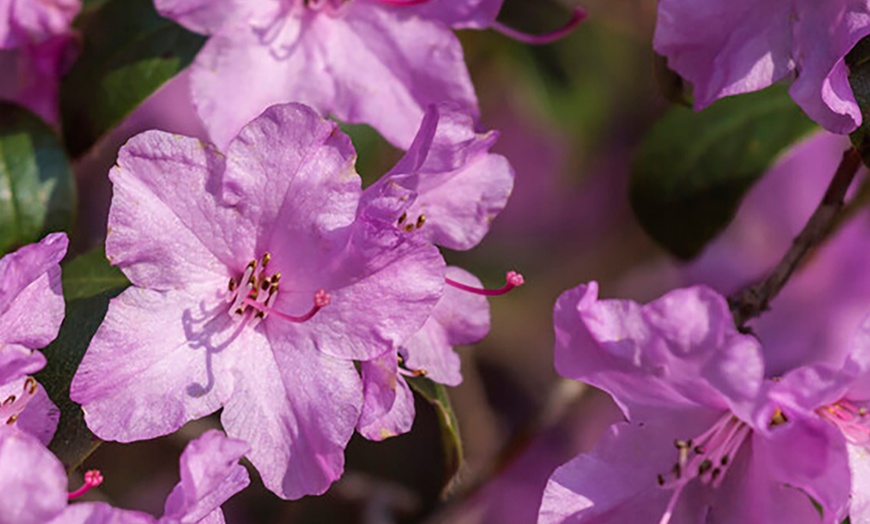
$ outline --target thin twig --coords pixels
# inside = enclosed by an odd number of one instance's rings
[[[823,241],[832,230],[845,204],[845,196],[862,162],[860,153],[854,147],[846,151],[820,203],[777,266],[765,280],[735,293],[728,299],[736,325],[740,328],[744,328],[747,321],[758,316],[768,309],[770,303],[778,294],[811,250]]]

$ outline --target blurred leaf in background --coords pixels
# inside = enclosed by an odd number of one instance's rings
[[[188,65],[205,42],[205,37],[191,32],[157,14],[151,0],[94,0],[85,4],[85,9],[75,23],[76,28],[82,33],[84,42],[81,55],[61,86],[61,113],[67,146],[72,156],[78,157],[129,114],[152,93]]]
[[[52,130],[39,118],[21,107],[7,103],[0,103],[0,256],[26,244],[37,241],[51,231],[69,231],[73,225],[76,201],[75,184],[68,160],[60,143]]]
[[[629,190],[632,207],[641,225],[650,236],[675,256],[682,259],[692,259],[731,222],[745,194],[785,148],[818,128],[789,97],[785,86],[776,85],[762,91],[720,100],[700,113],[686,107],[674,106],[654,125],[640,146],[633,164]]]

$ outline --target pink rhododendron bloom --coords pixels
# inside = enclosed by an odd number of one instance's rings
[[[560,374],[589,383],[610,393],[628,419],[611,427],[593,451],[579,456],[555,471],[544,494],[539,522],[692,522],[711,521],[727,523],[762,522],[812,522],[841,523],[847,508],[850,478],[844,441],[838,431],[811,411],[782,403],[767,395],[761,347],[753,337],[736,332],[725,298],[706,288],[698,287],[676,290],[647,305],[617,300],[598,301],[595,283],[565,292],[555,307],[556,367]]]
[[[762,89],[787,76],[795,76],[789,93],[797,104],[813,119],[837,134],[852,132],[861,122],[861,113],[851,89],[844,57],[858,41],[870,33],[870,2],[863,0],[773,0],[760,3],[750,0],[729,1],[715,0],[690,1],[684,0],[660,0],[653,48],[668,59],[668,66],[694,85],[695,108],[702,109],[721,97]]]
[[[57,335],[64,316],[64,304],[60,276],[60,262],[66,252],[68,240],[64,233],[51,233],[40,242],[25,246],[14,252],[0,258],[0,385],[8,384],[41,369],[45,364],[45,358],[38,350],[48,345]]]
[[[272,104],[301,101],[344,121],[370,124],[394,144],[407,147],[428,104],[451,100],[466,112],[477,117],[477,100],[464,60],[462,48],[451,27],[484,27],[493,22],[502,0],[433,0],[429,2],[376,0],[251,0],[243,3],[230,0],[156,0],[159,12],[192,30],[211,36],[192,66],[192,94],[199,113],[217,146],[223,148],[242,126]]]
[[[104,502],[67,503],[102,482],[102,477],[96,470],[85,473],[85,485],[71,493],[67,493],[67,476],[61,462],[32,436],[12,428],[2,427],[0,431],[0,484],[7,495],[0,500],[0,524],[103,524],[120,523],[141,524],[224,523],[220,505],[233,495],[247,486],[249,482],[247,471],[237,462],[248,449],[247,443],[228,438],[218,431],[210,430],[189,444],[180,458],[181,479],[166,500],[164,516],[159,519],[141,512],[117,509]]]
[[[870,522],[870,470],[866,467],[870,456],[870,357],[870,320],[865,320],[845,349],[846,355],[839,366],[826,361],[824,354],[817,360],[808,359],[805,365],[795,367],[771,383],[771,394],[781,406],[791,406],[815,412],[819,417],[839,430],[846,442],[852,476],[849,514],[852,522]]]
[[[118,165],[110,174],[115,190],[108,223],[107,255],[127,276],[134,285],[111,302],[104,322],[97,332],[71,385],[71,397],[82,404],[89,428],[102,438],[123,441],[154,438],[222,408],[221,420],[228,434],[251,443],[250,458],[268,488],[287,499],[324,491],[343,472],[343,451],[358,421],[363,398],[361,382],[353,361],[373,359],[419,330],[444,289],[444,263],[434,246],[356,215],[362,184],[354,169],[355,154],[348,138],[308,107],[292,104],[272,107],[242,130],[223,155],[210,145],[191,138],[153,131],[135,137],[120,151]]]
[[[498,132],[478,133],[474,131],[472,117],[445,104],[429,106],[413,143],[406,154],[387,175],[364,191],[360,214],[430,243],[454,249],[469,249],[481,241],[496,216],[505,206],[512,190],[514,175],[512,168],[504,156],[488,153],[498,137]],[[365,402],[358,430],[367,438],[380,439],[410,430],[414,416],[413,398],[403,376],[424,375],[440,384],[457,385],[462,381],[459,358],[452,347],[477,342],[489,332],[489,308],[485,295],[502,293],[483,290],[479,279],[459,268],[449,267],[446,276],[447,288],[423,327],[415,334],[377,359],[362,364]],[[513,280],[504,291],[522,283],[520,275],[513,275]]]
[[[69,25],[82,7],[80,0],[0,0],[0,100],[6,100],[25,106],[48,122],[57,122],[57,93],[59,77],[68,69],[77,46]]]

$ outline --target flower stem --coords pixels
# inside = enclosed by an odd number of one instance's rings
[[[737,326],[741,329],[745,329],[745,324],[750,320],[759,316],[768,309],[770,303],[779,293],[809,253],[827,238],[837,221],[845,204],[845,196],[862,162],[861,155],[857,149],[851,148],[846,151],[820,203],[778,264],[767,278],[760,282],[740,290],[729,297],[729,304]]]

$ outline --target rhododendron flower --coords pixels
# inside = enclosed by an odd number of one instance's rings
[[[717,0],[660,0],[653,48],[668,59],[668,66],[694,85],[695,108],[702,109],[721,97],[762,89],[789,75],[796,77],[789,92],[796,103],[813,119],[837,134],[852,132],[861,122],[861,114],[850,85],[844,57],[858,41],[870,33],[870,5],[867,1],[825,0],[771,0],[760,4],[752,0],[727,1]]]
[[[49,122],[57,122],[57,91],[59,78],[71,64],[76,47],[70,24],[81,8],[81,0],[0,0],[0,99],[23,105]]]
[[[354,169],[355,154],[348,138],[305,105],[274,106],[243,129],[224,154],[195,139],[151,131],[133,138],[119,153],[118,166],[109,174],[114,185],[106,253],[134,285],[112,301],[71,385],[71,398],[82,404],[88,427],[103,439],[130,441],[163,435],[223,407],[221,419],[228,435],[251,443],[250,458],[268,488],[287,499],[324,491],[343,471],[343,451],[359,418],[363,391],[353,360],[372,360],[420,329],[443,290],[444,263],[434,246],[357,216],[361,182]]]
[[[817,361],[810,361],[787,372],[770,383],[771,395],[780,404],[814,412],[822,419],[838,429],[846,441],[852,477],[849,514],[852,522],[870,522],[870,495],[867,491],[870,475],[867,465],[870,453],[870,386],[870,319],[866,319],[857,330],[851,342],[847,347],[848,352],[841,365],[837,366],[825,361],[822,354]]]
[[[563,293],[555,308],[556,366],[560,374],[590,383],[610,393],[628,419],[611,427],[593,451],[581,455],[556,470],[548,484],[541,507],[540,522],[726,522],[820,522],[818,503],[824,523],[839,523],[846,514],[850,477],[843,440],[834,427],[822,421],[813,412],[778,403],[767,395],[761,347],[753,337],[736,332],[725,298],[706,288],[698,287],[676,290],[643,307],[630,301],[598,300],[596,283]]]
[[[166,500],[164,517],[158,519],[141,512],[117,509],[104,502],[85,502],[68,504],[68,500],[75,498],[102,482],[102,477],[96,470],[86,473],[83,488],[67,494],[67,476],[61,462],[32,436],[12,428],[2,427],[0,431],[0,484],[7,496],[0,499],[0,523],[19,524],[107,524],[120,522],[145,524],[208,523],[224,522],[220,505],[249,484],[248,472],[238,462],[248,448],[247,443],[228,438],[218,431],[211,430],[188,444],[180,459],[181,480]]]
[[[450,105],[429,106],[413,143],[406,154],[389,173],[364,191],[360,214],[410,235],[453,249],[468,249],[480,242],[498,213],[503,209],[512,190],[514,175],[512,168],[504,156],[488,153],[498,137],[497,132],[480,133],[474,132],[473,119]],[[358,430],[367,438],[380,439],[409,430],[414,417],[413,400],[403,376],[424,375],[440,384],[457,385],[462,381],[459,358],[452,348],[457,345],[474,343],[483,338],[489,330],[489,307],[480,280],[460,268],[450,267],[446,275],[447,288],[422,329],[378,359],[361,364],[366,398]],[[510,287],[522,283],[518,274]]]
[[[196,58],[191,73],[193,101],[214,142],[222,149],[244,124],[274,103],[303,102],[344,121],[370,124],[394,144],[407,147],[427,105],[450,99],[475,118],[478,112],[477,101],[464,60],[461,46],[450,27],[484,27],[494,19],[502,0],[434,0],[430,3],[380,0],[293,0],[289,1],[253,0],[241,3],[230,0],[156,0],[159,12],[192,30],[211,36]]]
[[[48,345],[57,335],[64,316],[64,301],[62,292],[60,262],[67,250],[68,240],[64,233],[51,233],[38,243],[28,245],[0,259],[0,385],[7,384],[44,368],[45,358],[38,350]]]

